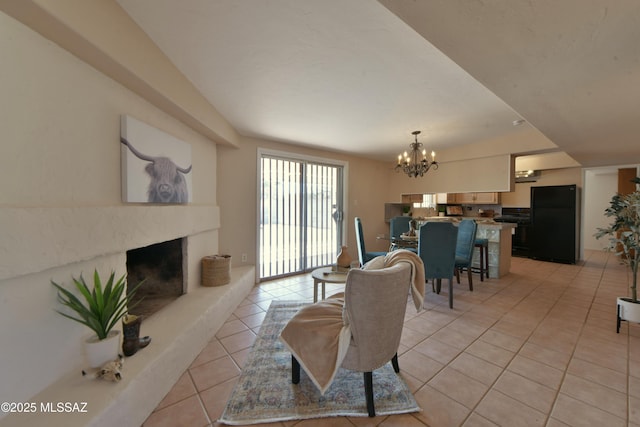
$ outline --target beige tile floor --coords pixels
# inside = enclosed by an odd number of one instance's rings
[[[615,297],[626,294],[627,271],[613,256],[603,252],[588,252],[580,265],[566,265],[516,258],[512,260],[511,274],[499,279],[481,280],[474,274],[474,292],[469,292],[464,274],[461,284],[454,287],[454,310],[449,309],[446,288],[437,296],[427,284],[426,310],[418,314],[409,302],[399,354],[401,374],[412,390],[422,409],[421,413],[371,418],[346,417],[268,424],[282,427],[345,426],[550,426],[640,426],[640,326],[624,324],[619,335],[615,330]],[[259,284],[232,315],[145,422],[144,427],[167,426],[218,426],[217,420],[235,383],[271,300],[312,300],[312,278],[307,274]],[[328,285],[328,293],[341,290],[341,285]]]

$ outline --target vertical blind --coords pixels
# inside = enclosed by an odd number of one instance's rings
[[[335,261],[342,236],[342,167],[294,159],[263,155],[261,159],[260,234],[260,279],[282,276],[305,271],[319,266],[328,265]]]

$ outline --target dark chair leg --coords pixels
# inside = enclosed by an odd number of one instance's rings
[[[485,265],[484,260],[484,248],[483,246],[479,246],[480,264],[480,277],[482,282],[484,279],[485,268],[484,265]]]
[[[434,279],[434,281],[437,281],[436,286],[436,293],[439,294],[440,294],[441,289],[441,285],[442,279],[438,278],[439,279]]]
[[[391,360],[393,368],[396,373],[399,373],[400,371],[399,365],[398,362],[398,357],[397,353],[396,353]]]
[[[617,308],[617,332],[618,334],[620,329],[621,323],[620,310],[620,306],[618,303]]]
[[[292,355],[291,357],[292,365],[292,383],[294,384],[298,384],[300,380],[300,365],[296,358]]]
[[[451,310],[453,307],[453,280],[451,279],[449,279],[449,306]]]
[[[486,278],[489,278],[489,260],[488,249],[487,247],[483,247],[484,258],[485,266],[485,272]]]
[[[375,417],[375,411],[373,395],[372,372],[364,372],[364,382],[366,401],[367,405],[367,409],[369,417]]]
[[[458,285],[460,282],[460,270],[459,268],[455,268],[455,274]]]
[[[468,272],[469,290],[472,291],[473,291],[472,274],[472,270],[470,265],[468,268]]]

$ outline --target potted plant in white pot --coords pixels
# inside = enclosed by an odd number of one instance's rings
[[[90,289],[82,276],[78,279],[73,278],[74,284],[81,295],[81,299],[60,285],[52,281],[52,284],[58,289],[58,301],[72,310],[76,316],[57,310],[61,315],[84,325],[91,329],[95,334],[87,339],[85,348],[88,361],[90,367],[101,367],[104,363],[117,359],[120,341],[120,331],[112,329],[119,320],[127,314],[127,310],[133,308],[128,305],[133,295],[142,282],[126,294],[126,283],[124,275],[115,281],[115,272],[111,273],[104,286],[96,269],[94,272],[93,289]]]
[[[610,205],[605,211],[605,216],[614,218],[613,222],[606,228],[599,228],[595,236],[599,238],[609,235],[609,250],[614,250],[620,258],[621,262],[630,267],[631,275],[631,297],[617,297],[617,332],[619,332],[621,320],[630,321],[640,323],[640,303],[637,298],[637,279],[640,260],[640,192],[637,187],[640,182],[640,176],[632,180],[636,185],[636,191],[627,195],[615,194],[610,201]]]

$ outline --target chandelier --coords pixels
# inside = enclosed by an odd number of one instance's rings
[[[395,168],[396,172],[402,171],[410,177],[414,177],[423,176],[431,168],[438,169],[438,162],[435,161],[435,152],[431,151],[431,162],[427,158],[426,150],[419,151],[423,144],[417,141],[417,137],[422,131],[415,131],[411,133],[415,136],[415,142],[410,144],[411,150],[408,154],[405,150],[404,154],[398,155],[398,162]]]

